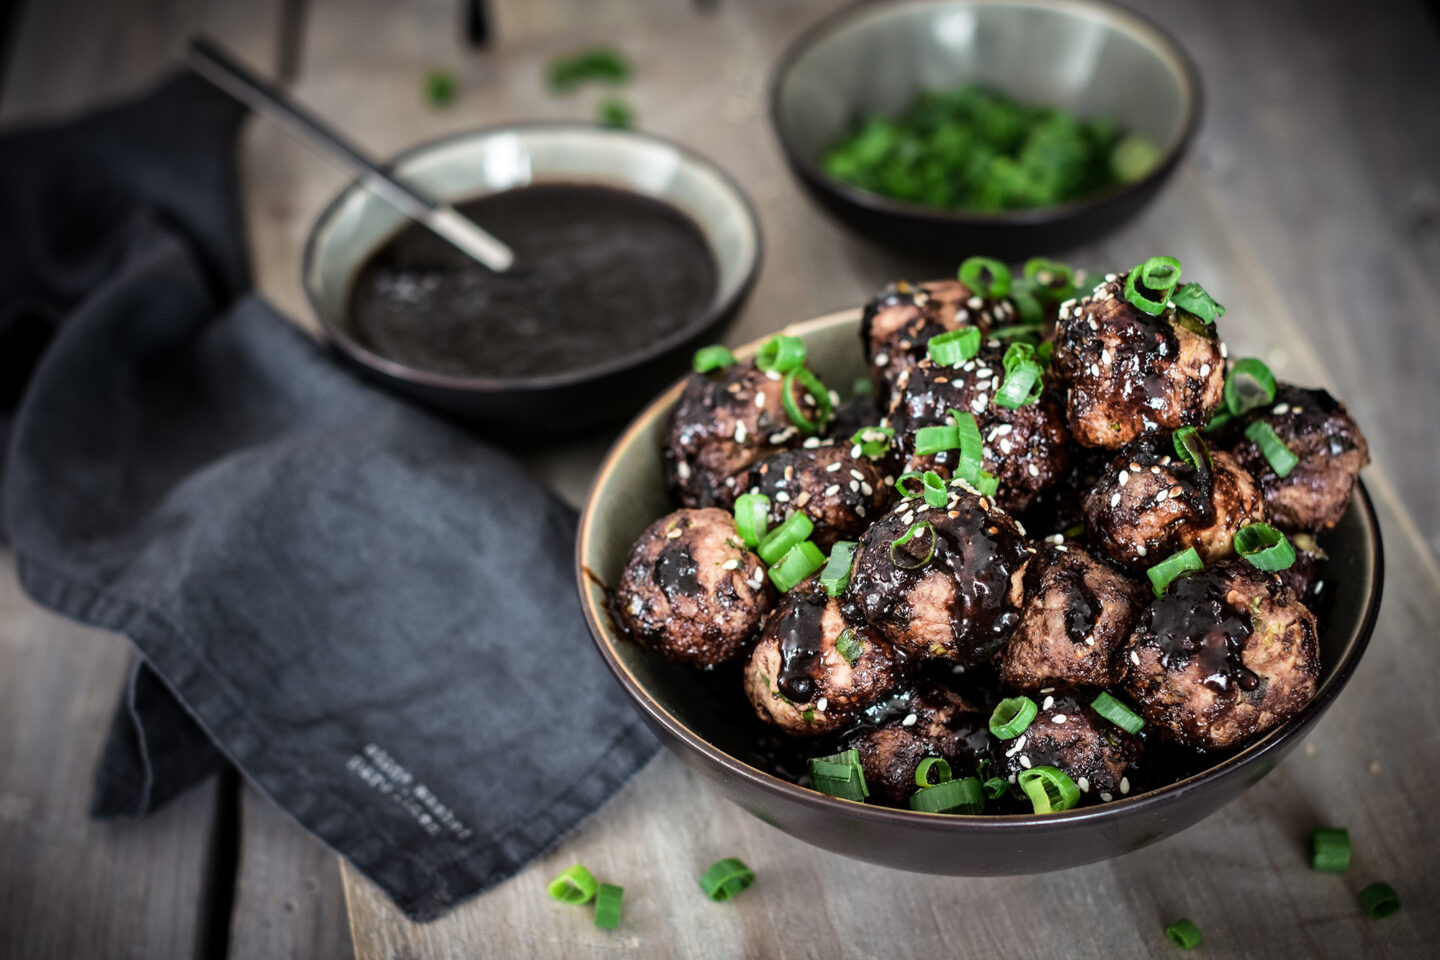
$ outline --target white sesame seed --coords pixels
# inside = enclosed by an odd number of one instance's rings
[[[1100,795],[1100,799],[1104,802],[1110,802],[1113,798],[1111,794],[1107,792],[1102,792]]]
[[[1122,777],[1119,785],[1119,789],[1122,796],[1128,794],[1130,787],[1128,777]]]
[[[859,492],[860,488],[859,481],[852,480],[849,484],[849,489],[853,492]]]
[[[1063,534],[1057,533],[1047,538],[1052,544],[1061,544],[1064,542],[1064,538]]]
[[[691,475],[691,468],[687,461],[680,461],[677,465],[677,476],[683,481],[688,479]]]
[[[766,378],[773,381],[778,381],[782,378],[780,373],[774,370],[766,371]]]
[[[776,493],[775,498],[777,502],[788,502],[790,498],[789,492],[781,491]]]
[[[982,366],[974,370],[978,378],[987,378],[991,376],[993,372],[991,367],[986,366]]]
[[[1039,470],[1037,464],[1032,463],[1028,465],[1028,470],[1029,474],[1033,477],[1039,477]]]
[[[744,422],[737,422],[734,433],[734,439],[736,443],[745,443],[747,436],[747,431]]]
[[[1160,470],[1159,466],[1153,464],[1150,468],[1150,472],[1153,474],[1159,474]]]
[[[825,468],[826,472],[838,472],[842,467],[841,462],[837,461],[830,464]]]
[[[867,482],[861,482],[861,492],[866,496],[872,496],[874,492],[873,487]]]
[[[682,530],[677,527],[667,532],[666,537],[668,539],[674,539],[680,537],[682,534]]]
[[[863,449],[860,444],[856,444],[851,447],[850,455],[852,459],[856,459],[863,455]]]
[[[851,469],[849,472],[851,477],[857,480],[865,480],[865,475],[861,472],[855,469]]]
[[[857,505],[855,509],[858,516],[864,518],[866,515],[866,508],[862,505]]]
[[[1088,793],[1090,785],[1087,777],[1081,776],[1076,780],[1076,784],[1082,793]]]
[[[1022,734],[1016,741],[1012,748],[1006,753],[1006,757],[1013,757],[1022,750],[1028,738],[1028,734]]]
[[[1064,724],[1067,720],[1067,716],[1064,714],[1056,714],[1051,718],[1053,724]]]
[[[1007,438],[1002,438],[999,444],[1000,449],[1002,453],[1007,454],[1012,453],[1012,446],[1011,441]]]
[[[902,726],[909,727],[915,725],[918,719],[917,715],[914,713],[909,713],[902,721]]]
[[[758,408],[763,408],[766,402],[764,393],[761,391],[755,395],[755,406]]]
[[[824,493],[825,496],[833,496],[839,493],[840,489],[839,484],[833,484],[825,488]]]
[[[1123,487],[1128,483],[1129,478],[1129,474],[1126,470],[1121,470],[1118,476],[1118,484]]]
[[[733,558],[724,562],[721,566],[723,570],[736,570],[739,566],[739,560]]]
[[[1055,548],[1057,552],[1068,552],[1068,546],[1061,544],[1057,544]]]
[[[1091,317],[1088,322],[1089,326],[1092,331],[1098,331],[1098,325],[1095,319]]]
[[[1019,761],[1022,766],[1027,769],[1031,768],[1032,763],[1028,755],[1020,755]]]
[[[1209,375],[1211,371],[1211,366],[1208,362],[1201,365],[1200,372],[1200,377],[1205,377]]]
[[[1108,273],[1104,276],[1105,282],[1113,282],[1117,280],[1118,276],[1113,273]]]
[[[1273,408],[1272,413],[1276,415],[1282,415],[1288,413],[1290,409],[1287,403],[1282,402],[1278,404]]]
[[[1135,549],[1137,556],[1142,557],[1146,555],[1147,550],[1144,544],[1137,544]]]
[[[1101,361],[1104,365],[1108,366],[1112,363],[1112,359],[1111,355],[1107,349],[1102,348],[1101,357]]]
[[[803,442],[802,446],[807,449],[818,449],[822,444],[820,437],[810,437]]]
[[[979,394],[971,401],[970,406],[975,413],[983,412],[987,405],[988,401],[988,396],[984,393]]]
[[[1121,499],[1121,495],[1118,491],[1113,493],[1109,503],[1112,508],[1117,507]]]
[[[727,478],[726,477],[725,486],[733,488],[736,484],[736,478],[732,476]]]
[[[1168,492],[1167,490],[1160,490],[1155,496],[1155,502],[1159,503],[1163,501],[1167,498]]]
[[[822,696],[815,702],[815,709],[819,712],[824,712],[828,705],[828,699]]]
[[[1228,358],[1228,347],[1226,343],[1222,342],[1220,345],[1220,353],[1222,358]]]
[[[888,353],[877,354],[874,361],[877,367],[884,367],[888,365],[890,359]]]
[[[984,301],[978,296],[972,296],[966,301],[966,305],[971,309],[979,309],[984,305]]]
[[[1089,368],[1089,373],[1093,376],[1099,377],[1100,371],[1098,364],[1092,363]]]
[[[1130,653],[1130,658],[1133,664],[1138,666],[1140,662],[1137,652],[1132,650]]]
[[[1047,710],[1051,708],[1054,704],[1054,696],[1047,696],[1042,703],[1042,709]]]
[[[1095,646],[1095,639],[1093,635],[1087,635],[1084,641],[1087,646]]]

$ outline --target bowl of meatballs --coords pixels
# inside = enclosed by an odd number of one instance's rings
[[[1369,461],[1365,437],[1343,404],[1324,390],[1279,382],[1259,358],[1230,357],[1219,331],[1225,308],[1172,257],[1154,256],[1124,272],[1096,274],[1040,258],[1019,267],[980,257],[964,261],[955,280],[891,283],[864,307],[806,321],[734,352],[718,346],[696,352],[693,371],[659,398],[622,434],[599,471],[582,517],[576,555],[582,606],[603,659],[662,741],[739,805],[788,834],[843,854],[907,870],[965,875],[1041,872],[1113,857],[1185,828],[1237,797],[1295,747],[1348,681],[1368,642],[1379,607],[1384,564],[1379,528],[1359,474]]]

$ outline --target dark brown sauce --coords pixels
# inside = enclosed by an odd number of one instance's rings
[[[664,547],[658,555],[653,572],[653,582],[669,599],[677,593],[693,597],[700,595],[701,587],[698,578],[698,565],[688,545],[676,540]]]
[[[702,232],[691,219],[668,204],[631,192],[593,185],[545,184],[514,189],[460,204],[457,209],[513,247],[516,265],[504,274],[494,274],[422,226],[411,224],[380,249],[360,270],[350,297],[350,329],[360,343],[377,354],[424,371],[451,375],[513,378],[553,374],[596,366],[631,354],[698,319],[711,307],[718,285],[717,267]]]
[[[814,692],[814,681],[810,675],[822,656],[824,635],[822,622],[828,599],[823,590],[813,590],[796,596],[787,604],[776,628],[779,636],[780,667],[777,678],[777,687],[783,695],[798,703],[808,702]]]
[[[1252,631],[1252,620],[1248,612],[1236,609],[1227,599],[1226,579],[1221,576],[1198,574],[1177,579],[1166,596],[1156,601],[1145,611],[1139,627],[1140,641],[1159,650],[1162,665],[1168,670],[1181,668],[1193,660],[1198,663],[1206,685],[1222,693],[1232,690],[1251,691],[1258,687],[1259,677],[1243,665],[1241,654],[1244,642]]]

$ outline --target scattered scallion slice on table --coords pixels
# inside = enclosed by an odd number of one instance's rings
[[[736,359],[729,349],[720,345],[710,345],[699,349],[695,352],[692,363],[692,367],[696,372],[705,373],[728,367],[736,363]]]
[[[779,560],[793,547],[808,538],[814,530],[813,522],[802,512],[793,512],[777,527],[764,536],[759,542],[757,551],[762,560],[767,564],[774,564]]]
[[[1275,571],[1287,569],[1294,564],[1296,557],[1294,549],[1282,532],[1264,523],[1255,523],[1242,527],[1234,533],[1233,544],[1236,552],[1256,568],[1267,571]]]
[[[1035,814],[1068,811],[1079,802],[1080,789],[1069,776],[1057,767],[1045,765],[1039,765],[1022,770],[1017,777],[1017,784],[1030,800]]]
[[[1226,379],[1223,392],[1225,408],[1232,416],[1241,416],[1253,409],[1270,404],[1275,398],[1277,387],[1277,381],[1266,364],[1256,358],[1242,358],[1233,365]]]
[[[712,901],[724,903],[752,885],[755,880],[755,874],[745,863],[735,858],[725,858],[711,865],[700,878],[699,883],[701,888]]]
[[[758,547],[766,535],[768,527],[768,518],[770,503],[768,496],[756,493],[746,493],[736,498],[734,512],[737,530],[746,546],[752,549]]]
[[[1310,834],[1311,856],[1311,869],[1318,872],[1344,873],[1348,868],[1351,857],[1351,848],[1348,829],[1323,827],[1313,829]]]
[[[575,864],[560,874],[547,886],[548,893],[555,900],[571,904],[583,904],[588,902],[596,895],[597,883],[592,874],[583,865]]]
[[[994,259],[982,257],[969,257],[959,266],[958,278],[977,295],[986,299],[996,299],[1004,297],[1009,293],[1011,285],[1011,272],[1003,262]]]
[[[1299,462],[1298,458],[1279,437],[1269,423],[1263,420],[1256,420],[1245,429],[1245,436],[1257,445],[1271,467],[1278,477],[1285,478]]]
[[[819,580],[829,596],[834,597],[843,593],[850,581],[854,552],[858,544],[853,541],[838,541],[833,546],[828,560]]]
[[[1188,950],[1192,949],[1200,943],[1202,939],[1201,930],[1187,917],[1176,921],[1166,928],[1166,934],[1169,939],[1182,949]]]
[[[978,355],[980,344],[980,330],[976,327],[967,327],[933,336],[927,343],[927,353],[930,359],[938,365],[947,366],[958,366]]]
[[[902,570],[914,570],[926,566],[933,557],[935,551],[936,539],[933,525],[928,521],[918,521],[910,526],[904,534],[892,541],[890,548],[890,558],[893,565]],[[901,561],[897,556],[897,552],[919,534],[922,530],[927,531],[929,545],[928,550],[922,559],[916,561],[912,554],[906,551],[904,555],[912,562],[906,563]]]
[[[616,98],[603,100],[597,107],[596,121],[603,127],[611,129],[620,129],[624,130],[633,128],[635,123],[634,110],[627,101]]]
[[[1376,882],[1362,889],[1359,894],[1359,899],[1369,915],[1376,919],[1382,919],[1391,916],[1400,910],[1402,903],[1396,891],[1388,884],[1384,882]]]
[[[791,547],[779,561],[769,569],[769,577],[779,592],[786,593],[824,566],[826,561],[825,555],[813,542],[806,540]]]
[[[431,107],[442,108],[450,105],[456,99],[458,92],[458,83],[455,75],[451,70],[437,69],[427,73],[425,80],[425,99]]]
[[[1213,324],[1215,320],[1225,313],[1225,308],[1211,297],[1199,283],[1191,282],[1176,289],[1171,298],[1176,307],[1197,317],[1208,324]]]
[[[1005,740],[1017,737],[1027,729],[1038,714],[1038,705],[1028,697],[1021,695],[999,701],[989,720],[989,730],[998,739]]]
[[[596,895],[594,924],[605,929],[615,930],[619,927],[624,889],[623,887],[606,883],[600,883]]]
[[[1158,316],[1164,312],[1181,274],[1181,264],[1177,258],[1166,256],[1154,256],[1129,271],[1124,288],[1124,296],[1131,305],[1150,316]]]
[[[785,376],[782,392],[783,406],[792,423],[803,433],[812,434],[818,432],[830,417],[833,407],[829,392],[820,381],[808,368],[801,366],[790,370]],[[813,398],[816,415],[813,420],[804,413],[795,399],[793,387],[797,382],[804,388],[809,397]]]
[[[924,812],[973,815],[981,813],[984,808],[984,790],[979,780],[971,777],[960,779],[953,779],[920,789],[910,797],[909,805],[912,810]]]
[[[947,760],[937,757],[927,757],[921,761],[917,767],[914,779],[917,785],[923,788],[937,785],[952,780],[952,774],[951,768]],[[932,769],[935,773],[933,781],[930,776]]]
[[[1125,704],[1107,692],[1102,691],[1091,704],[1092,708],[1101,716],[1115,724],[1127,732],[1133,734],[1137,733],[1143,728],[1145,721]]]
[[[1151,582],[1155,596],[1160,597],[1164,596],[1171,582],[1179,575],[1186,572],[1203,570],[1203,563],[1195,547],[1189,547],[1172,555],[1165,560],[1149,568],[1146,573]]]

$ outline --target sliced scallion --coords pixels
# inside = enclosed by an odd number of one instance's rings
[[[937,785],[952,780],[952,774],[951,768],[947,760],[937,757],[927,757],[921,761],[917,767],[914,779],[917,785],[923,788]],[[931,771],[934,771],[934,780],[931,779]]]
[[[1382,919],[1391,916],[1400,910],[1402,905],[1397,893],[1389,884],[1382,882],[1376,882],[1362,889],[1359,894],[1359,899],[1369,915],[1376,919]]]
[[[935,471],[925,471],[922,478],[924,500],[930,507],[938,509],[944,507],[948,502],[948,487],[945,480]]]
[[[987,798],[992,800],[997,799],[1006,793],[1010,785],[1008,781],[1004,778],[998,777],[993,777],[985,781],[983,785]]]
[[[828,420],[833,408],[829,392],[819,380],[808,368],[801,366],[790,370],[785,375],[782,392],[782,400],[784,408],[792,423],[803,433],[812,434],[818,432]],[[794,385],[798,382],[813,401],[816,413],[814,419],[809,418],[801,409],[794,395]]]
[[[1199,283],[1191,282],[1176,289],[1171,298],[1176,307],[1197,317],[1208,324],[1213,324],[1216,319],[1225,313],[1225,308],[1211,297]]]
[[[1329,828],[1323,827],[1313,829],[1310,834],[1312,870],[1319,872],[1344,873],[1348,868],[1351,857],[1351,849],[1348,830],[1341,828]]]
[[[1004,381],[994,396],[994,404],[1012,409],[1035,403],[1043,391],[1043,369],[1035,359],[1036,348],[1029,343],[1017,342],[1010,345],[1003,358],[1005,373]]]
[[[1064,263],[1043,258],[1032,258],[1024,265],[1024,276],[1031,284],[1035,294],[1043,299],[1055,302],[1062,302],[1073,297],[1076,291],[1074,268]]]
[[[917,455],[925,456],[934,454],[959,447],[959,437],[955,425],[925,426],[915,432],[915,451]]]
[[[846,627],[836,639],[836,649],[849,664],[853,665],[864,652],[864,642],[856,638],[852,630]]]
[[[1181,272],[1181,264],[1177,258],[1166,256],[1157,256],[1150,258],[1130,271],[1125,282],[1124,296],[1129,303],[1148,315],[1157,316],[1163,313],[1178,282]]]
[[[1226,379],[1223,392],[1225,407],[1232,416],[1241,416],[1253,409],[1273,403],[1277,388],[1277,381],[1266,364],[1256,358],[1248,357],[1236,361]]]
[[[1175,431],[1172,439],[1177,453],[1181,459],[1188,463],[1198,471],[1204,472],[1211,467],[1212,461],[1208,446],[1194,426],[1185,426]]]
[[[894,432],[893,428],[882,426],[866,426],[855,432],[850,439],[851,446],[860,446],[862,456],[873,459],[883,456],[889,449],[893,442]]]
[[[767,495],[755,493],[747,493],[737,497],[734,509],[736,528],[746,546],[753,549],[759,546],[767,533],[770,501]]]
[[[1164,596],[1171,582],[1179,575],[1186,572],[1203,570],[1203,563],[1196,549],[1192,546],[1174,554],[1165,560],[1150,567],[1147,571],[1155,596],[1160,597]]]
[[[998,739],[1004,740],[1016,738],[1027,729],[1038,714],[1038,705],[1028,697],[1022,695],[1001,700],[994,710],[989,720],[989,730]]]
[[[756,365],[761,371],[770,372],[786,373],[802,365],[806,356],[806,349],[803,341],[796,337],[785,335],[777,335],[768,340],[760,349],[756,356]]]
[[[925,491],[923,478],[925,473],[919,471],[910,471],[900,475],[896,480],[895,487],[903,499],[912,499],[922,497]],[[910,480],[917,481],[917,485],[913,491],[905,485]]]
[[[620,921],[624,887],[605,883],[600,883],[597,889],[594,922],[597,927],[613,930],[618,929]]]
[[[957,277],[978,296],[987,299],[996,299],[1004,297],[1010,291],[1011,281],[1011,272],[1005,264],[995,259],[980,257],[971,257],[961,263]]]
[[[1065,811],[1072,808],[1079,802],[1080,789],[1066,773],[1054,766],[1041,765],[1028,768],[1018,773],[1017,784],[1030,800],[1035,814],[1042,814]]]
[[[811,541],[807,540],[795,545],[780,559],[779,563],[769,567],[769,577],[776,588],[783,593],[788,592],[825,565],[826,559],[822,551]]]
[[[1279,437],[1269,423],[1263,420],[1255,420],[1245,429],[1245,436],[1257,445],[1277,477],[1284,478],[1298,465],[1299,459]]]
[[[729,349],[720,345],[712,345],[701,348],[694,353],[692,364],[693,368],[696,372],[705,373],[728,367],[736,363],[736,359]]]
[[[759,541],[757,552],[766,564],[774,564],[793,547],[808,538],[814,530],[813,522],[803,513],[794,511],[779,526],[772,530]]]
[[[968,777],[956,780],[952,779],[919,790],[910,797],[909,805],[912,810],[924,812],[972,815],[981,813],[984,808],[984,792],[979,779]]]
[[[1242,527],[1234,533],[1233,542],[1235,552],[1261,571],[1276,571],[1287,569],[1295,563],[1296,555],[1293,547],[1282,532],[1264,523],[1254,523]]]
[[[583,904],[588,902],[596,895],[597,883],[592,874],[582,865],[576,864],[562,872],[549,884],[547,889],[550,896],[557,901],[572,904]]]
[[[980,330],[976,327],[968,327],[933,336],[927,343],[927,354],[934,363],[943,366],[959,366],[977,355],[980,345]]]
[[[910,526],[904,533],[890,544],[890,558],[893,565],[902,570],[912,570],[919,569],[927,565],[934,556],[936,545],[936,537],[933,525],[928,521],[918,521]],[[922,559],[917,562],[905,563],[897,556],[897,552],[914,538],[921,529],[929,531],[929,549]],[[915,561],[914,556],[908,552],[901,554],[910,560]]]
[[[857,751],[852,748],[838,754],[810,759],[809,770],[813,788],[838,798],[862,802],[869,794]]]
[[[1165,932],[1168,938],[1183,950],[1191,950],[1201,942],[1202,936],[1198,927],[1186,917],[1176,921],[1166,928]]]
[[[851,541],[838,541],[833,545],[829,558],[819,580],[830,597],[839,596],[848,586],[850,581],[854,552],[858,543]]]
[[[709,899],[716,902],[725,902],[752,885],[755,880],[755,872],[737,858],[725,858],[711,865],[700,878],[699,885]]]
[[[1102,691],[1091,704],[1096,713],[1115,724],[1127,732],[1133,734],[1137,733],[1143,728],[1145,721],[1125,704],[1107,692]]]

